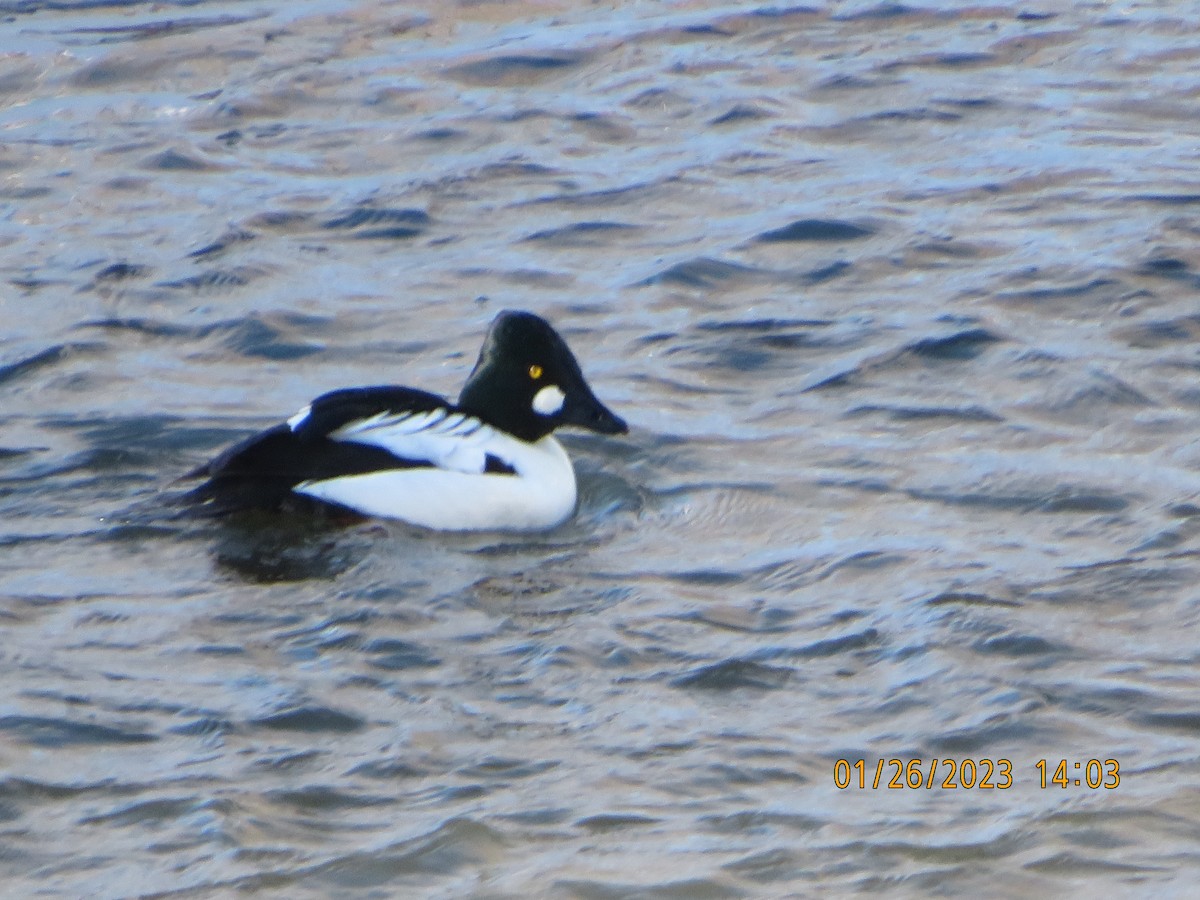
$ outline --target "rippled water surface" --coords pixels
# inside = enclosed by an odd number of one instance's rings
[[[780,6],[748,3],[13,2],[0,2],[0,624],[0,869],[6,896],[769,897],[864,893],[1187,897],[1200,877],[1200,587],[1200,312],[1200,26],[1190,4],[1167,2]],[[333,387],[393,382],[457,394],[490,319],[502,308],[528,308],[553,320],[574,347],[597,394],[632,424],[627,438],[566,435],[582,486],[578,516],[549,535],[441,536],[379,521],[341,529],[273,520],[199,524],[170,517],[159,500],[190,467]],[[1011,760],[1011,788],[872,787],[878,760]],[[1118,761],[1119,787],[1075,786],[1091,759]],[[866,788],[835,786],[835,763],[862,760]],[[1041,760],[1067,760],[1068,786],[1038,785]]]

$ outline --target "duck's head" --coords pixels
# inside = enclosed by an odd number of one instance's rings
[[[504,310],[493,321],[476,364],[458,399],[459,407],[494,426],[527,441],[535,441],[564,425],[575,425],[605,434],[627,433],[627,424],[598,400],[586,382],[575,358],[563,339],[545,320],[529,312]]]

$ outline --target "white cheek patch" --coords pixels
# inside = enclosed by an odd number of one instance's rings
[[[566,396],[555,384],[541,388],[534,397],[532,403],[533,410],[542,416],[552,416],[561,410]]]

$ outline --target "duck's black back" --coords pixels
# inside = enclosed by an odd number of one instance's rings
[[[423,468],[431,464],[425,460],[400,458],[382,447],[333,439],[328,436],[342,426],[382,413],[419,412],[447,407],[446,400],[429,393],[407,388],[385,386],[338,390],[317,398],[296,425],[280,424],[240,442],[185,477],[207,479],[182,498],[203,513],[218,515],[247,510],[281,510],[296,507],[333,506],[295,494],[292,489],[298,484],[391,469]]]

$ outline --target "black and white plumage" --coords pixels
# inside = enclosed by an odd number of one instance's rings
[[[189,475],[207,479],[186,496],[203,510],[218,514],[249,509],[288,510],[316,507],[396,519],[439,530],[538,530],[553,527],[569,517],[576,504],[576,483],[571,461],[551,433],[562,425],[576,425],[606,434],[626,433],[627,425],[595,398],[568,346],[549,324],[532,313],[508,311],[495,318],[472,372],[455,405],[434,394],[410,388],[385,386],[346,389],[324,394],[285,422],[237,444]]]

